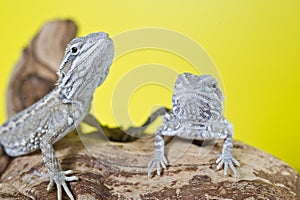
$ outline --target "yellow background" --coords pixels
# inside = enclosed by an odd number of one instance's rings
[[[70,18],[75,20],[79,26],[79,35],[84,35],[90,32],[101,31],[106,31],[112,36],[134,29],[146,27],[160,27],[177,31],[191,38],[204,47],[215,63],[222,77],[225,90],[226,102],[226,116],[233,122],[235,129],[235,138],[249,144],[262,149],[286,161],[299,171],[300,167],[300,126],[299,120],[300,108],[299,104],[300,68],[300,1],[296,0],[255,0],[241,1],[225,0],[221,1],[211,0],[204,1],[196,0],[165,0],[102,1],[56,0],[49,1],[27,0],[25,1],[1,1],[0,6],[0,72],[1,76],[0,83],[0,122],[4,122],[6,118],[5,109],[5,92],[10,73],[13,65],[19,58],[22,48],[26,46],[33,36],[46,21],[59,18]],[[98,92],[102,100],[97,103],[97,116],[105,123],[113,126],[114,120],[111,109],[111,94],[104,94],[110,92],[110,85],[115,82],[133,66],[151,62],[164,64],[178,69],[187,63],[170,54],[144,51],[129,55],[113,64],[110,76],[103,86],[102,92]],[[150,106],[157,103],[170,106],[171,92],[158,86],[153,85],[141,88],[134,93],[134,102],[129,101],[129,111],[134,123],[140,124],[149,113]],[[166,74],[157,74],[162,79]]]

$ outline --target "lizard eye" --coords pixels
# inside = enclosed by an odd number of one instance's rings
[[[73,47],[71,48],[71,52],[73,55],[77,55],[79,51],[77,47]]]
[[[213,84],[212,87],[214,89],[218,88],[217,87],[217,84]]]

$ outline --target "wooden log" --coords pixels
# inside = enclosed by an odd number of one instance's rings
[[[63,169],[72,169],[79,178],[79,182],[72,182],[68,183],[76,199],[250,199],[299,199],[300,185],[300,178],[298,173],[286,164],[271,155],[239,142],[234,142],[234,154],[241,163],[238,177],[224,177],[222,170],[216,171],[215,161],[222,148],[222,143],[211,143],[200,147],[199,144],[174,139],[168,141],[166,153],[171,164],[161,177],[155,176],[151,178],[147,178],[147,165],[152,156],[153,144],[153,137],[144,138],[128,143],[111,142],[89,136],[82,135],[80,139],[76,133],[70,133],[54,146]],[[1,178],[0,199],[7,197],[19,198],[48,199],[56,199],[56,188],[47,193],[46,189],[49,181],[48,173],[41,158],[40,151],[31,154],[13,159]]]

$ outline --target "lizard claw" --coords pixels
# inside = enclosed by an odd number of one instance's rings
[[[153,157],[153,159],[149,162],[148,167],[148,177],[150,177],[150,179],[153,175],[153,173],[156,169],[156,173],[159,177],[161,174],[161,170],[162,172],[161,166],[163,169],[167,169],[166,168],[168,164],[168,163],[165,157],[162,152],[156,152]]]
[[[78,179],[78,177],[74,176],[67,177],[66,175],[69,175],[74,172],[71,170],[66,170],[68,171],[64,171],[54,172],[50,174],[50,183],[48,184],[47,191],[50,191],[54,184],[55,182],[57,189],[57,198],[58,200],[62,200],[62,186],[64,190],[67,193],[68,197],[72,200],[74,200],[74,198],[71,192],[66,183],[66,181],[77,181]]]
[[[228,173],[228,165],[232,171],[236,177],[238,173],[235,167],[234,168],[234,163],[236,166],[240,166],[240,164],[232,155],[228,156],[221,155],[216,161],[217,166],[217,170],[221,169],[224,164],[224,175],[225,177]]]

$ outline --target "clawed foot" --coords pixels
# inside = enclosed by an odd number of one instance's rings
[[[235,164],[236,166],[240,166],[240,164],[232,155],[228,156],[221,155],[217,160],[216,162],[217,164],[217,170],[221,169],[224,164],[224,175],[225,177],[228,173],[228,165],[232,171],[236,177],[238,173],[234,165]]]
[[[161,152],[156,152],[153,157],[153,159],[149,162],[148,167],[148,177],[152,178],[153,173],[156,170],[157,175],[160,176],[161,174],[161,169],[162,171],[161,167],[165,169],[166,169],[166,167],[168,163],[163,153]]]
[[[47,191],[50,191],[54,184],[55,182],[57,189],[57,194],[58,200],[61,200],[62,198],[62,186],[64,190],[67,193],[68,197],[72,200],[74,200],[74,198],[66,183],[66,181],[77,181],[78,179],[78,177],[74,176],[67,177],[66,175],[69,175],[73,173],[73,171],[71,170],[66,170],[68,171],[64,171],[54,172],[50,174],[50,183],[48,184]]]

